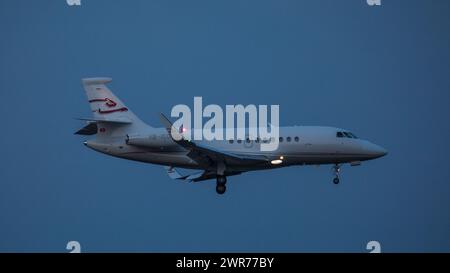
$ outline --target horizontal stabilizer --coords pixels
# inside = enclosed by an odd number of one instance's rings
[[[110,119],[100,118],[77,118],[78,120],[87,121],[88,123],[87,125],[76,132],[73,134],[80,135],[92,135],[97,134],[98,129],[97,122],[106,123],[120,125],[132,124],[132,121],[125,117],[120,117],[122,118],[117,118],[113,119],[109,118]]]
[[[106,77],[98,77],[94,78],[88,78],[82,79],[83,84],[86,85],[97,85],[110,83],[112,80],[112,78]]]
[[[104,118],[76,118],[79,120],[95,122],[115,123],[129,124],[133,122],[129,119],[125,117],[121,117],[123,118],[108,119]]]
[[[87,125],[76,132],[73,134],[80,135],[93,135],[97,133],[98,128],[96,122],[91,122],[87,124]]]

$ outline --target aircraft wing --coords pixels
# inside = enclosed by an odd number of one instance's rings
[[[248,164],[267,163],[268,159],[264,156],[244,155],[240,155],[219,150],[209,146],[198,144],[192,141],[182,140],[177,142],[180,145],[189,150],[188,156],[199,163],[207,160],[208,164],[211,161],[217,162],[218,161],[222,161],[226,163],[244,164]]]
[[[172,123],[161,113],[160,118],[162,122],[165,126],[169,134],[173,140],[175,142],[189,151],[187,155],[188,156],[199,164],[207,167],[212,165],[216,162],[222,161],[226,164],[256,164],[260,163],[262,164],[270,162],[267,157],[260,155],[241,155],[224,151],[202,144],[196,143],[196,142],[184,139],[181,135],[177,135],[180,140],[175,140],[170,132],[177,134],[177,129],[172,127]]]

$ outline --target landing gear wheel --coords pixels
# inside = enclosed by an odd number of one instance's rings
[[[221,184],[225,185],[227,181],[226,176],[218,176],[217,179],[217,184]]]
[[[226,186],[225,185],[227,181],[226,176],[217,176],[217,181],[216,192],[219,194],[224,194],[226,190]]]
[[[219,194],[224,194],[226,192],[226,188],[225,184],[218,184],[216,187],[216,192]]]
[[[337,183],[338,185],[340,181],[339,177],[341,168],[340,170],[341,165],[340,167],[340,165],[336,163],[333,167],[333,169],[332,167],[335,177],[333,180],[333,183],[337,185]]]

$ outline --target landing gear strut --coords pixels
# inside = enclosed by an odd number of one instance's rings
[[[340,170],[340,166],[339,164],[335,164],[333,167],[334,175],[335,173],[335,178],[333,179],[333,183],[335,184],[339,184],[340,180],[339,178]]]
[[[217,180],[216,191],[218,194],[224,194],[226,190],[226,183],[227,181],[226,176],[217,176]]]

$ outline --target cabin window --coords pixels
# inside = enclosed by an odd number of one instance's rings
[[[247,143],[250,143],[250,139],[248,137],[246,140]]]
[[[283,142],[283,137],[279,137],[279,142]]]
[[[243,140],[239,139],[238,138],[237,143],[241,144],[243,142],[241,141]]]
[[[295,142],[299,142],[299,137],[297,136],[294,138]]]
[[[290,136],[286,138],[287,142],[291,142],[291,137]]]
[[[233,144],[235,142],[233,141],[235,140],[231,139],[229,141],[230,144]]]

